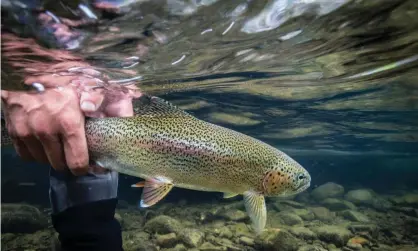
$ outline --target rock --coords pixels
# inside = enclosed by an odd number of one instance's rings
[[[328,198],[324,200],[320,203],[329,209],[335,211],[350,209],[356,209],[356,206],[351,202],[340,199],[334,198]]]
[[[311,193],[311,196],[318,201],[328,198],[338,197],[344,194],[344,190],[343,186],[340,185],[332,182],[329,182],[315,188]]]
[[[25,204],[8,204],[6,203],[1,205],[1,229],[2,233],[31,233],[47,228],[49,224],[48,221],[48,217],[42,213],[39,209],[33,206]]]
[[[384,244],[379,243],[377,247],[373,247],[372,250],[375,251],[400,251],[398,250],[394,250],[396,249],[392,247]]]
[[[223,246],[229,246],[233,245],[233,242],[231,240],[224,238],[223,238],[219,240],[215,238],[213,241],[213,242],[217,242],[219,244]],[[244,237],[247,238],[249,237]]]
[[[350,224],[348,228],[354,233],[362,233],[366,232],[370,234],[371,236],[376,237],[377,237],[378,233],[378,228],[376,225],[372,224],[371,224],[353,223],[351,224]]]
[[[250,237],[254,235],[254,234],[250,228],[244,223],[236,223],[238,224],[230,225],[229,227],[233,234],[233,235],[238,236],[248,236]]]
[[[224,226],[220,228],[216,231],[214,232],[217,234],[221,237],[227,238],[231,238],[233,235],[232,231],[229,228],[225,226]]]
[[[406,204],[411,205],[418,205],[418,194],[416,193],[409,193],[411,194],[407,194],[403,196],[403,199]]]
[[[254,239],[244,236],[242,236],[239,238],[239,242],[245,245],[249,246],[253,246],[255,244]]]
[[[345,195],[345,199],[356,204],[363,204],[370,205],[373,203],[374,193],[372,190],[366,189],[358,189],[356,190],[352,190],[346,193],[348,194]]]
[[[392,201],[396,204],[406,206],[418,206],[418,193],[407,193],[402,196],[398,197],[395,197],[391,198],[391,202]]]
[[[368,240],[364,238],[359,236],[355,236],[355,237],[350,238],[347,243],[348,245],[349,243],[356,244],[360,244],[362,246],[368,244],[369,242]]]
[[[208,242],[204,242],[206,243],[203,243],[199,249],[201,251],[227,251],[228,249],[229,248],[225,247],[216,246]]]
[[[176,244],[177,240],[177,235],[174,233],[169,233],[171,234],[157,235],[156,238],[156,243],[161,247],[166,247],[164,248],[172,247]]]
[[[350,249],[348,250],[360,250],[362,249],[362,245],[357,243],[347,243],[346,247]]]
[[[340,213],[344,218],[345,218],[351,221],[366,223],[370,221],[368,217],[365,215],[359,212],[351,210],[345,210]]]
[[[138,212],[127,210],[118,210],[115,214],[115,219],[118,220],[121,225],[121,227],[123,231],[137,229],[141,229],[142,231],[144,219],[142,215]]]
[[[256,241],[258,245],[262,247],[261,249],[263,250],[276,251],[295,251],[302,245],[300,241],[291,234],[288,232],[284,230],[276,231],[278,230],[267,230],[262,233]]]
[[[339,251],[342,250],[338,248],[333,244],[328,244],[327,247],[328,250],[331,251]]]
[[[305,245],[300,247],[296,250],[299,251],[328,251],[328,250],[319,245]]]
[[[247,213],[241,210],[235,209],[230,209],[226,211],[224,211],[219,215],[227,220],[232,221],[243,221],[248,219],[248,217]]]
[[[168,216],[162,215],[160,215],[150,220],[145,224],[144,228],[147,232],[163,234],[172,233],[176,233],[181,230],[182,226],[180,222]]]
[[[132,231],[122,231],[123,249],[125,250],[146,251],[156,251],[158,250],[156,246],[150,241],[150,236],[149,234],[145,232],[141,232],[134,230]]]
[[[294,208],[298,208],[300,209],[305,208],[305,205],[299,202],[298,202],[291,200],[285,200],[281,201],[282,204],[290,206]]]
[[[331,212],[331,211],[324,207],[313,207],[309,209],[312,211],[316,218],[322,221],[330,221],[335,217],[335,213]]]
[[[309,210],[305,209],[293,209],[291,212],[299,216],[304,220],[310,221],[315,219],[315,216],[313,212]]]
[[[318,227],[312,229],[318,236],[320,240],[334,244],[338,247],[345,245],[351,236],[352,235],[350,231],[343,227],[337,226],[333,226],[326,225]]]
[[[204,236],[204,233],[196,229],[183,229],[180,234],[179,237],[183,243],[187,245],[186,246],[193,248],[200,246],[202,244]]]
[[[303,224],[303,221],[301,217],[293,213],[287,212],[280,212],[278,215],[280,222],[283,224],[291,226]]]
[[[275,203],[274,202],[273,207],[276,211],[281,212],[290,211],[294,209],[295,208],[287,204],[285,204],[281,201],[279,201]]]
[[[375,209],[379,211],[386,212],[393,207],[392,203],[384,198],[376,197],[372,199],[371,206]]]
[[[298,194],[295,198],[296,201],[303,203],[310,203],[310,194],[309,192],[305,190],[304,192]]]
[[[188,251],[189,249],[185,247],[182,243],[180,243],[178,244],[173,248],[168,250],[171,251]]]
[[[394,211],[401,212],[407,215],[415,217],[418,217],[418,209],[416,209],[412,207],[400,207],[397,206],[390,208]]]
[[[1,246],[1,250],[23,250],[27,251],[44,250],[51,250],[51,246],[55,244],[51,242],[56,238],[54,232],[50,230],[42,230],[29,234],[16,234],[15,233],[13,237],[10,233],[7,234],[1,233],[2,239]],[[5,239],[3,235],[7,235]]]
[[[312,240],[317,238],[316,234],[309,229],[305,227],[291,227],[289,231],[296,236],[305,240]]]

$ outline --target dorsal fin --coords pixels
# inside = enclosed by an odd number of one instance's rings
[[[148,116],[152,117],[165,116],[175,116],[173,117],[190,116],[191,118],[191,115],[174,105],[158,97],[146,95],[145,94],[138,98],[133,100],[134,112],[135,116]]]

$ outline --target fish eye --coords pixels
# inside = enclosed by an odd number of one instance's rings
[[[301,173],[298,177],[299,180],[301,180],[305,178],[306,177],[302,174]]]

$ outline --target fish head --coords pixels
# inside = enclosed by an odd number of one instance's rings
[[[311,177],[307,170],[304,168],[297,162],[288,156],[281,152],[278,157],[278,161],[264,173],[264,176],[262,180],[262,192],[265,196],[276,197],[282,197],[294,195],[302,192],[307,189],[310,185],[311,181]]]

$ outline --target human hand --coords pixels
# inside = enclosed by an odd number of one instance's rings
[[[62,170],[67,167],[76,175],[84,175],[88,170],[89,158],[84,126],[85,122],[85,116],[96,117],[124,117],[133,115],[132,98],[140,96],[135,88],[126,88],[125,92],[115,89],[92,88],[97,85],[92,79],[78,76],[57,76],[46,75],[28,78],[26,82],[41,82],[47,88],[42,93],[36,93],[1,91],[1,95],[7,128],[17,152],[23,159],[36,161],[50,164],[55,170]],[[67,83],[58,87],[55,83]]]

